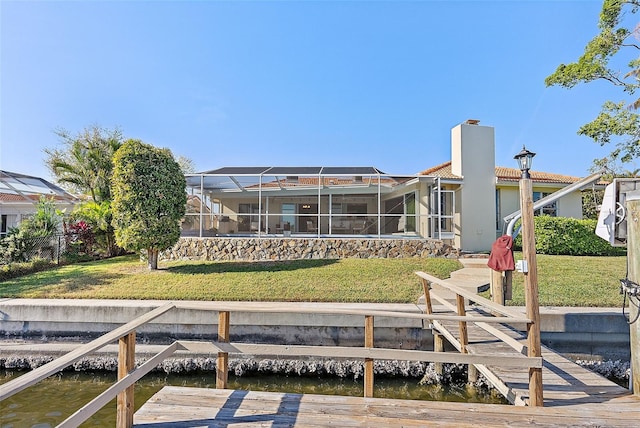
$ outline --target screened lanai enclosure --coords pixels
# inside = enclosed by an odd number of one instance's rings
[[[439,178],[419,175],[406,176],[388,175],[373,167],[226,167],[186,176],[188,197],[187,212],[182,227],[182,236],[247,236],[360,237],[381,238],[388,237],[449,239],[453,237],[454,217],[454,191],[442,188]]]
[[[39,177],[0,170],[0,238],[4,237],[11,229],[16,227],[26,218],[33,216],[37,209],[37,202],[43,197],[54,202],[57,209],[70,212],[79,200],[74,196],[58,186]]]

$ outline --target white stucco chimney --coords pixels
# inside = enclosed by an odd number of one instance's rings
[[[469,251],[489,251],[496,237],[495,165],[495,140],[493,127],[479,125],[479,120],[471,119],[454,127],[451,132],[451,146],[452,154],[451,163],[452,173],[463,178],[463,184],[456,199],[457,223],[461,227],[456,233],[456,241],[461,249]]]

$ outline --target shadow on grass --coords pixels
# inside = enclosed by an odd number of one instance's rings
[[[27,296],[38,298],[48,297],[52,295],[63,297],[65,293],[71,293],[111,284],[113,280],[122,277],[122,274],[101,272],[89,273],[78,268],[76,272],[53,270],[49,270],[41,272],[32,276],[17,278],[0,283],[0,296],[5,297],[23,297]]]
[[[166,268],[166,271],[178,274],[201,274],[224,273],[269,272],[292,271],[302,269],[306,269],[326,266],[338,263],[339,259],[314,259],[312,260],[271,261],[249,262],[229,261],[213,263],[202,263],[174,266]]]

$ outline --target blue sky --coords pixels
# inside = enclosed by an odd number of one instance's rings
[[[375,166],[388,173],[412,174],[450,159],[450,128],[470,118],[496,129],[496,165],[516,167],[513,157],[524,144],[535,153],[534,170],[585,176],[593,158],[604,156],[609,150],[575,134],[580,125],[595,117],[606,99],[623,100],[620,90],[601,82],[569,89],[545,88],[544,79],[561,63],[574,61],[583,51],[585,45],[596,33],[601,1],[239,1],[88,1],[0,1],[0,169],[51,178],[44,164],[43,148],[59,146],[56,127],[75,133],[94,124],[109,128],[120,127],[126,137],[136,138],[192,159],[199,171],[225,166],[253,165],[296,166],[300,165]]]

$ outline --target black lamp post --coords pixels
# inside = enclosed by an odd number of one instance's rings
[[[522,249],[523,255],[522,272],[524,277],[526,312],[530,321],[527,325],[528,357],[541,357],[539,301],[538,297],[537,264],[535,246],[533,203],[533,193],[532,184],[529,172],[535,153],[529,151],[524,147],[515,157],[522,173],[519,183],[522,232]],[[543,406],[542,368],[529,368],[529,406]]]
[[[530,178],[529,171],[532,164],[532,160],[536,153],[531,152],[523,145],[522,150],[516,155],[513,157],[518,161],[519,168],[522,172],[521,178]]]

